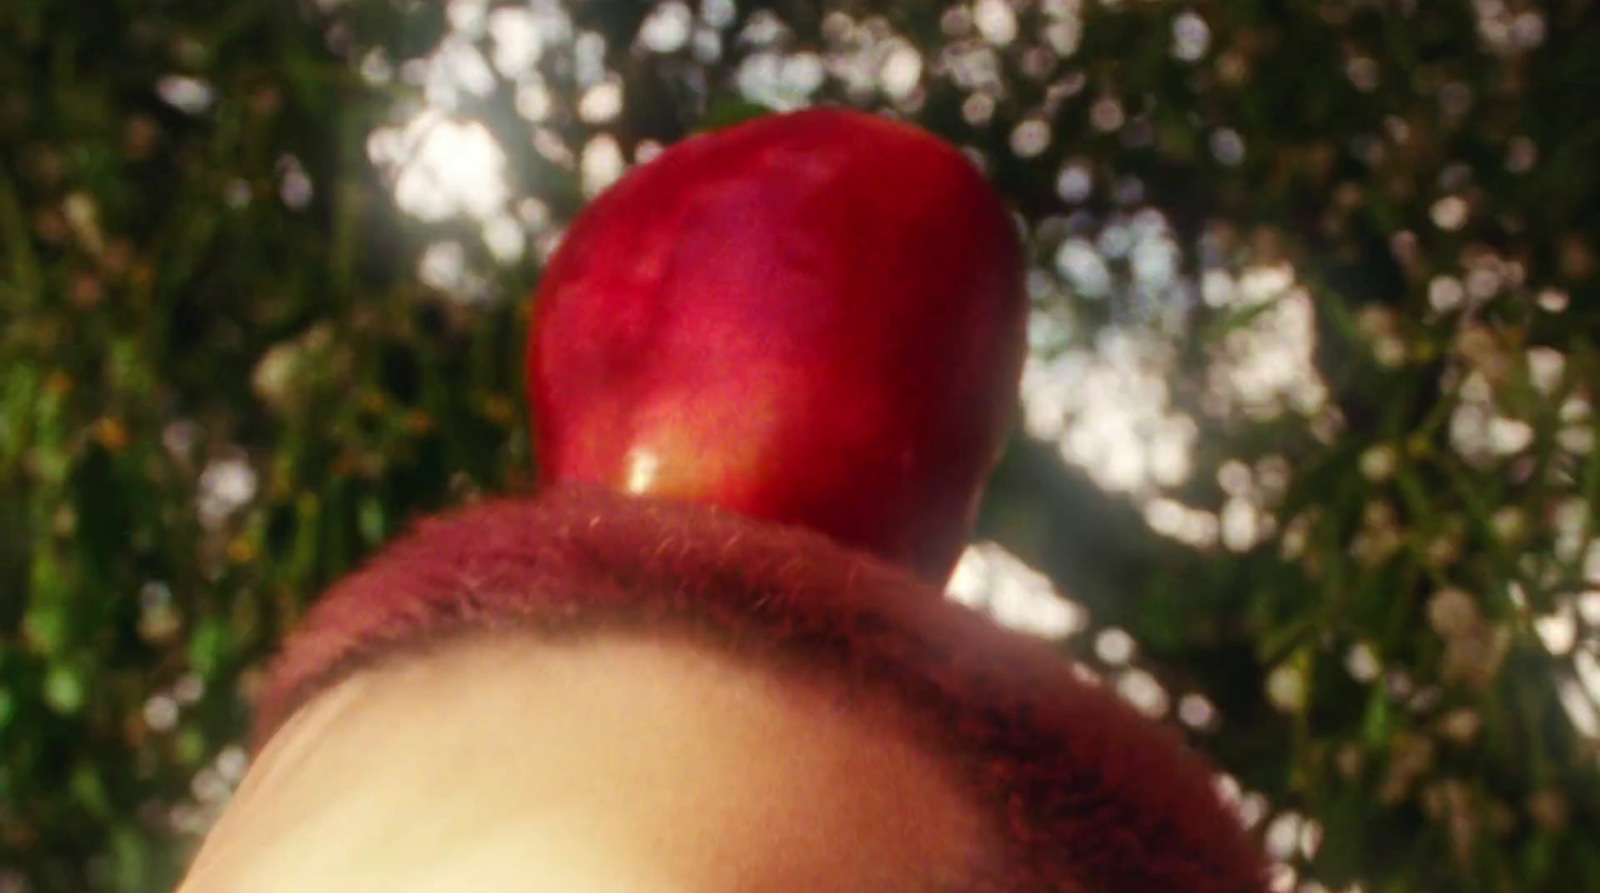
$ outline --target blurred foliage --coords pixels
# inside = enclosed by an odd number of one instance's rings
[[[1131,633],[1138,673],[1176,695],[1203,692],[1221,720],[1194,720],[1196,741],[1231,774],[1244,811],[1305,889],[1517,891],[1600,889],[1600,857],[1583,829],[1600,827],[1597,490],[1595,426],[1600,125],[1600,7],[1588,0],[1438,2],[1333,0],[736,3],[502,2],[6,0],[0,22],[0,891],[162,891],[245,767],[239,742],[262,659],[315,593],[422,512],[525,483],[531,468],[519,382],[523,300],[565,220],[617,171],[662,144],[766,106],[839,101],[906,116],[972,150],[1025,218],[1035,250],[1036,341],[1025,421],[989,498],[982,527],[1088,607],[1100,632],[1062,646],[1131,679],[1103,631]],[[1179,471],[1108,478],[1081,445],[1092,418],[1067,372],[1134,355],[1187,450]],[[472,165],[502,183],[437,206],[451,184],[406,170],[430,162],[425,120],[457,122],[452,152],[500,145]],[[1219,376],[1299,332],[1312,381],[1240,398]]]

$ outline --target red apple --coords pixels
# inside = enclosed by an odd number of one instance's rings
[[[1025,349],[1026,307],[1018,235],[1003,202],[961,152],[913,127],[862,113],[820,109],[760,119],[678,144],[618,182],[577,217],[539,286],[528,355],[528,379],[541,479],[596,482],[637,494],[717,505],[763,519],[806,526],[910,568],[929,582],[943,583],[970,534],[980,494],[1008,430]]]

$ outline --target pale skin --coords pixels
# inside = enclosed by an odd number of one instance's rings
[[[687,642],[608,636],[569,642],[534,641],[524,632],[471,637],[358,674],[316,697],[274,736],[255,762],[229,809],[203,846],[178,893],[729,893],[737,891],[879,893],[958,891],[991,863],[994,836],[942,761],[924,750],[889,703],[842,687],[759,668]]]

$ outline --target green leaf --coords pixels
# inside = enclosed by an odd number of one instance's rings
[[[112,815],[113,809],[110,797],[99,769],[90,764],[81,764],[73,772],[70,783],[71,792],[77,803],[97,819],[107,819]]]
[[[192,633],[189,644],[189,666],[204,679],[208,681],[215,677],[223,662],[231,652],[232,636],[225,623],[214,618],[206,618],[199,621]]]
[[[363,539],[368,547],[376,546],[385,538],[387,528],[384,507],[376,498],[370,496],[363,499],[358,510],[358,524]]]
[[[1387,748],[1392,734],[1392,706],[1390,697],[1382,685],[1372,685],[1369,689],[1368,699],[1362,722],[1362,738],[1370,752],[1378,752]]]
[[[70,639],[69,619],[64,604],[44,602],[30,606],[23,620],[23,632],[38,654],[47,657],[58,655],[63,651]]]
[[[83,708],[86,698],[85,680],[77,667],[64,663],[57,663],[48,670],[44,680],[43,696],[46,703],[52,710],[65,715],[75,714]]]
[[[151,849],[144,834],[131,824],[120,824],[111,834],[111,875],[113,884],[117,890],[127,893],[138,893],[150,889],[151,877],[154,869]]]
[[[17,709],[16,697],[9,688],[0,687],[0,733],[4,733],[16,715]]]
[[[758,118],[778,113],[774,108],[745,98],[737,94],[724,94],[709,103],[706,113],[700,118],[695,129],[695,133],[707,133],[744,123]]]

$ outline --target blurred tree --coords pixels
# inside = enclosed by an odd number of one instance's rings
[[[1581,830],[1600,822],[1600,551],[1595,423],[1600,123],[1600,8],[1584,0],[1447,3],[986,0],[971,2],[488,2],[10,0],[0,8],[0,736],[0,891],[162,891],[246,766],[239,740],[261,660],[310,597],[420,513],[525,482],[531,466],[519,387],[522,297],[582,201],[664,144],[764,109],[844,102],[912,119],[967,148],[1015,203],[1031,237],[1036,312],[1021,429],[987,503],[983,533],[1005,546],[973,551],[953,589],[1011,622],[1036,624],[1144,709],[1183,724],[1230,774],[1222,783],[1299,889],[1518,891],[1600,889],[1600,859]],[[1018,592],[1051,604],[1052,587],[1077,602],[1079,615],[1020,610]]]

